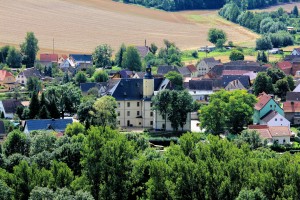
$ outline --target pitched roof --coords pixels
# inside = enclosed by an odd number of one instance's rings
[[[34,77],[41,78],[43,77],[42,73],[40,71],[33,67],[34,68],[28,68],[18,74],[21,75],[22,75],[26,77],[27,78],[34,76]]]
[[[191,64],[186,66],[189,70],[191,73],[197,72],[197,69],[195,65]]]
[[[190,76],[191,74],[190,70],[186,67],[178,67],[178,69],[179,73],[183,76]]]
[[[286,101],[300,101],[300,92],[287,92],[286,97]]]
[[[25,127],[27,124],[28,131],[41,130],[53,130],[57,132],[64,132],[68,124],[71,124],[73,121],[73,119],[37,119],[33,120],[26,120],[25,123]]]
[[[269,126],[269,131],[273,138],[274,137],[289,136],[291,136],[291,132],[289,128],[290,127],[284,126],[271,126],[270,128]]]
[[[69,56],[73,58],[76,62],[92,62],[92,55],[90,54],[70,54]]]
[[[145,72],[136,72],[135,75],[139,77],[137,78],[143,78],[145,74]]]
[[[287,55],[286,57],[285,55],[284,61],[291,61],[296,58],[300,57],[299,55]]]
[[[239,80],[234,80],[230,82],[225,86],[226,91],[227,90],[233,90],[242,89],[246,89],[243,85]]]
[[[5,128],[4,123],[1,119],[0,121],[0,134],[5,134]]]
[[[179,73],[179,71],[177,67],[175,66],[161,65],[163,66],[159,66],[157,70],[157,74],[160,75],[164,75],[171,71],[175,71],[175,72]]]
[[[239,80],[242,85],[246,88],[249,88],[250,86],[250,77],[245,75],[224,75],[226,76],[222,76],[222,81],[223,87],[225,87],[231,82],[235,80]]]
[[[14,99],[5,99],[7,100],[2,100],[3,108],[4,106],[5,113],[15,113],[18,106],[24,106],[21,103],[21,101]]]
[[[92,82],[90,83],[80,83],[80,88],[82,92],[88,92],[89,89],[90,91],[90,89],[95,87],[99,89],[100,88],[98,84],[99,83]]]
[[[58,54],[40,54],[40,61],[43,62],[57,62],[58,60]]]
[[[266,139],[272,139],[272,137],[270,133],[267,125],[250,125],[249,124],[248,129],[253,130],[258,132],[261,138]]]
[[[298,52],[300,55],[300,48],[294,48],[294,50]]]
[[[285,113],[290,112],[300,112],[300,102],[286,101],[288,102],[284,102],[283,105],[283,109]]]
[[[143,98],[143,79],[136,78],[138,79],[120,79],[120,82],[114,87],[110,90],[110,94],[117,100],[142,100]],[[160,83],[164,80],[161,78],[155,78],[154,81],[154,90],[156,91],[160,85]]]
[[[279,113],[273,110],[270,110],[266,115],[261,118],[261,120],[265,122],[269,122],[271,120],[277,115],[279,114],[280,115]]]
[[[290,68],[292,68],[292,63],[288,61],[282,61],[277,63],[278,68],[280,68],[282,70]]]
[[[255,110],[261,110],[270,100],[271,98],[272,100],[272,97],[263,92],[264,93],[260,93],[258,97],[258,101],[255,105],[255,107],[254,105]]]
[[[7,77],[12,77],[10,76],[14,77],[12,73],[8,71],[4,70],[0,70],[0,81],[5,81],[3,80]]]
[[[122,70],[118,73],[120,73],[120,77],[123,78],[129,78],[133,76],[133,71],[128,70],[124,69],[125,70]]]
[[[208,91],[211,90],[212,92],[213,88],[213,80],[190,80],[188,84],[189,84],[188,87],[191,90],[204,90]]]
[[[149,52],[149,47],[147,46],[135,46],[141,57],[144,58]]]
[[[222,76],[227,75],[245,75],[243,74],[248,73],[252,71],[242,70],[223,70],[222,75]]]

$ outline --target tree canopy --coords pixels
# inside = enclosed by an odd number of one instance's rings
[[[95,50],[92,55],[93,59],[94,62],[97,68],[105,68],[107,66],[111,66],[111,59],[110,61],[112,54],[113,50],[112,49],[109,45],[105,44],[103,44],[98,46],[97,46]]]
[[[21,52],[26,56],[25,59],[26,67],[29,68],[34,66],[35,61],[38,50],[39,52],[38,41],[33,32],[27,32],[25,40],[25,42],[20,45],[21,49]]]

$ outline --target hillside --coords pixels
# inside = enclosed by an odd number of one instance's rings
[[[45,0],[38,1],[32,0],[21,0],[7,1],[0,6],[1,19],[0,17],[0,27],[6,27],[1,29],[0,40],[0,45],[9,44],[17,46],[23,41],[27,31],[33,31],[38,39],[41,52],[47,52],[52,51],[53,37],[55,41],[55,50],[61,52],[92,52],[96,46],[103,43],[109,43],[116,51],[122,42],[126,44],[143,45],[146,38],[148,44],[154,42],[160,46],[164,38],[175,42],[181,49],[195,49],[201,46],[210,44],[206,41],[208,29],[212,27],[222,28],[227,32],[229,39],[237,43],[242,44],[253,46],[257,35],[243,28],[232,23],[228,22],[217,16],[217,11],[198,11],[176,12],[169,13],[164,11],[154,10],[132,5],[128,5],[108,0],[53,0],[49,1]]]

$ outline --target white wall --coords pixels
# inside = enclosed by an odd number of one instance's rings
[[[277,140],[278,140],[278,144],[286,144],[290,143],[290,137],[288,136],[282,136],[280,137],[272,137],[273,141],[273,143]],[[285,143],[284,141],[285,139]]]
[[[155,116],[153,128],[156,129],[163,129],[163,125],[165,124],[165,121],[159,113],[154,111],[154,114]],[[183,128],[184,131],[191,131],[191,113],[188,113],[188,115],[186,123]],[[168,131],[173,131],[173,129],[171,125],[171,123],[167,118],[166,129]],[[182,129],[179,125],[178,131],[182,130]]]
[[[279,114],[278,113],[275,117],[268,122],[267,123],[261,120],[260,123],[261,125],[276,126],[288,126],[290,129],[290,121],[289,121],[284,117]]]

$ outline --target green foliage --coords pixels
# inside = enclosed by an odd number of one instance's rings
[[[70,186],[70,185],[74,178],[72,170],[64,163],[62,162],[53,161],[52,164],[51,168],[50,170],[53,175],[53,183],[51,183],[52,187],[57,188],[71,187]]]
[[[32,94],[29,106],[29,118],[31,119],[38,118],[39,113],[40,105],[37,92],[35,90]]]
[[[268,94],[272,94],[274,92],[274,88],[272,84],[272,79],[268,76],[266,72],[259,72],[255,80],[253,85],[254,93],[256,96],[260,93],[265,92]]]
[[[218,40],[222,40],[224,41],[223,44],[225,43],[227,39],[227,35],[226,34],[223,30],[214,28],[210,28],[212,29],[209,29],[208,34],[208,41],[209,41],[214,44],[217,44]]]
[[[9,187],[7,185],[4,181],[0,179],[0,200],[5,200],[14,198],[13,197],[13,190]]]
[[[263,36],[263,37],[256,40],[256,49],[259,50],[268,50],[273,48],[272,42],[270,38],[271,37],[265,36]]]
[[[277,68],[269,68],[267,71],[267,75],[271,78],[272,82],[272,84],[275,84],[277,81],[286,77],[285,73],[281,70]]]
[[[107,73],[103,70],[97,70],[94,74],[93,76],[96,83],[97,82],[107,82],[109,78]]]
[[[7,139],[4,141],[3,146],[3,153],[7,156],[15,153],[19,153],[23,155],[28,155],[29,151],[30,144],[25,134],[17,130],[14,130],[7,135]]]
[[[137,50],[134,46],[128,46],[126,49],[125,53],[123,55],[122,62],[122,66],[124,69],[128,69],[132,71],[141,71],[142,66],[141,59],[141,58]]]
[[[243,53],[237,50],[232,50],[234,51],[231,51],[229,58],[231,61],[244,60],[244,56]]]
[[[291,13],[296,17],[300,16],[299,15],[298,7],[296,6],[295,5]]]
[[[30,76],[27,80],[26,86],[28,91],[32,92],[35,91],[38,93],[40,90],[41,92],[42,86],[42,82],[36,77],[31,76],[31,78]]]
[[[86,128],[88,129],[92,122],[92,114],[91,116],[89,112],[93,109],[93,106],[95,102],[96,101],[92,99],[92,100],[85,101],[80,104],[78,109],[77,112],[78,120],[85,125]]]
[[[164,64],[171,65],[181,66],[181,52],[177,46],[176,47],[175,43],[169,41],[165,39],[164,40],[165,48],[161,48],[159,51],[158,55],[158,59],[160,59]]]
[[[22,56],[20,52],[13,47],[10,47],[7,53],[6,61],[7,65],[11,67],[12,68],[20,68],[22,64]]]
[[[78,72],[75,76],[75,82],[76,82],[79,87],[81,83],[86,83],[87,82],[87,78],[85,74],[84,73],[80,71],[81,72]]]
[[[33,32],[27,32],[26,39],[25,37],[25,42],[20,45],[21,49],[21,51],[26,57],[25,56],[26,67],[29,68],[34,66],[35,61],[37,52],[39,51],[38,42],[38,41]]]
[[[267,200],[266,196],[263,193],[259,188],[255,188],[255,190],[251,190],[243,189],[240,191],[239,196],[235,199],[238,200]]]
[[[10,46],[6,45],[7,46],[3,46],[0,50],[0,63],[6,63],[6,59],[8,54],[8,52],[10,48]]]
[[[62,83],[65,84],[70,82],[70,79],[68,71],[67,70],[64,74],[63,78]]]
[[[225,129],[233,133],[238,133],[242,131],[244,127],[251,123],[252,119],[253,111],[253,107],[257,100],[254,95],[248,94],[246,90],[242,90],[228,91],[222,90],[215,93],[210,96],[209,105],[201,107],[200,112],[200,117],[201,127],[205,128],[207,132],[211,132],[214,134],[221,134]]]
[[[30,155],[35,155],[44,151],[52,152],[54,150],[56,138],[53,134],[52,132],[46,131],[48,132],[44,131],[42,132],[38,132],[31,137]]]
[[[46,106],[47,105],[43,105],[40,110],[38,114],[38,118],[41,119],[49,119],[50,118],[50,114]]]
[[[122,66],[123,56],[126,51],[126,47],[124,43],[122,43],[122,45],[120,47],[119,51],[116,53],[115,58],[115,62],[119,68],[120,67],[123,68]]]
[[[84,134],[85,132],[85,128],[82,124],[78,122],[75,122],[71,124],[68,124],[66,128],[65,133],[66,134],[71,137],[71,136],[80,134]]]
[[[171,87],[176,90],[183,90],[183,77],[180,73],[173,71],[168,72],[165,76],[165,78],[169,79],[171,83]]]
[[[92,58],[93,56],[93,60],[97,68],[105,68],[107,66],[111,66],[111,61],[110,61],[112,54],[113,50],[112,49],[109,45],[105,44],[104,44],[97,46],[94,52],[93,53]]]
[[[263,146],[263,142],[259,135],[260,134],[256,131],[250,130],[243,130],[240,135],[234,140],[237,145],[241,147],[244,143],[248,144],[251,150],[253,150]]]

